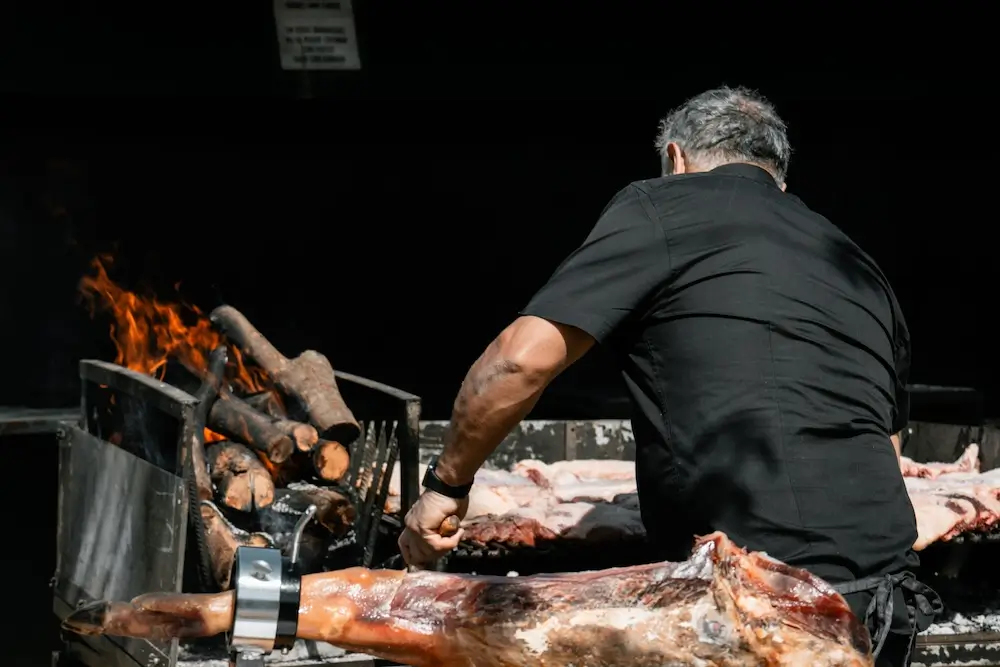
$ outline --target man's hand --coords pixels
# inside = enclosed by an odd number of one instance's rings
[[[418,567],[431,565],[459,545],[463,533],[462,529],[450,537],[443,537],[439,531],[443,522],[451,515],[463,520],[467,512],[469,503],[468,498],[456,500],[429,490],[423,493],[405,516],[405,528],[399,539],[398,543],[402,557],[407,564]]]

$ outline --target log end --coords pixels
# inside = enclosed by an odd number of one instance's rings
[[[288,460],[296,448],[296,446],[291,436],[283,435],[269,443],[267,447],[267,456],[270,461],[275,464],[281,464]]]
[[[313,461],[316,472],[319,478],[328,481],[338,481],[343,478],[349,467],[350,463],[349,453],[339,442],[322,440],[313,448]]]
[[[269,506],[274,500],[274,484],[269,473],[263,467],[229,477],[226,483],[219,486],[219,499],[221,503],[230,508],[243,512],[250,512],[255,508],[263,508]]]
[[[312,450],[319,440],[319,434],[313,426],[306,424],[297,424],[290,429],[290,434],[294,441],[297,449],[303,452],[307,452]]]
[[[342,423],[336,423],[322,430],[319,434],[321,439],[350,444],[356,441],[361,434],[361,426],[355,421],[346,421]]]

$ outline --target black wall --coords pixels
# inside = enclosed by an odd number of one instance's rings
[[[269,2],[119,7],[111,2],[94,9],[25,2],[6,4],[0,17],[0,257],[3,370],[0,405],[62,406],[77,403],[76,363],[82,356],[113,357],[105,321],[91,322],[76,299],[77,281],[95,252],[116,251],[115,279],[166,298],[180,281],[180,295],[207,310],[224,301],[239,307],[286,353],[319,348],[338,366],[421,394],[429,418],[444,418],[467,366],[588,231],[606,202],[626,183],[658,173],[652,142],[658,118],[685,97],[722,82],[757,86],[779,104],[796,147],[788,188],[842,227],[874,256],[895,286],[915,339],[913,382],[974,386],[989,392],[989,412],[1000,415],[997,358],[992,332],[994,246],[991,163],[995,154],[994,102],[973,84],[980,79],[974,16],[933,16],[933,30],[904,15],[895,27],[873,26],[871,16],[741,17],[728,10],[692,18],[667,2],[662,15],[598,8],[588,15],[556,5],[542,12],[533,3],[504,3],[502,10],[445,8],[443,3],[360,3],[357,8],[364,71],[303,76],[279,70]],[[557,383],[536,416],[615,416],[618,380],[597,354]],[[11,565],[32,571],[23,631],[37,633],[18,665],[40,664],[48,647],[44,585],[54,565],[20,546],[8,556]],[[7,444],[10,465],[53,467],[49,440]],[[25,520],[23,528],[50,551],[52,529]]]

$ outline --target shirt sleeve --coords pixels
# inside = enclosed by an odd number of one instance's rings
[[[911,360],[911,346],[909,332],[902,314],[897,305],[896,320],[895,360],[896,374],[895,401],[895,410],[892,423],[891,434],[900,433],[907,425],[910,418],[910,396],[907,387],[909,380]]]
[[[651,205],[645,193],[632,185],[619,192],[607,207],[584,243],[567,258],[521,312],[583,330],[599,342],[605,341],[612,333],[669,275],[670,266],[665,234],[659,220],[650,216]]]

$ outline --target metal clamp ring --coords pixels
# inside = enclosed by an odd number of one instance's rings
[[[278,632],[278,624],[281,606],[283,564],[280,550],[256,547],[239,547],[236,552],[232,578],[235,596],[233,625],[229,645],[231,651],[250,650],[254,649],[269,653],[273,650]]]

